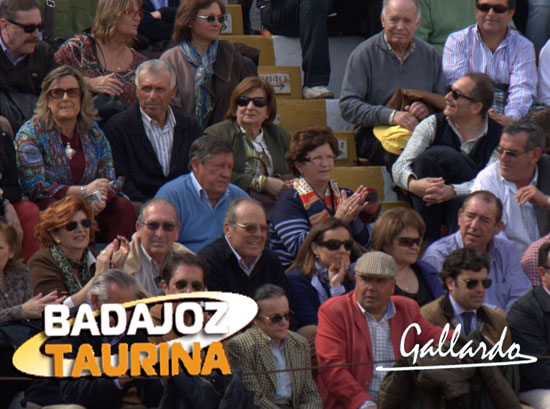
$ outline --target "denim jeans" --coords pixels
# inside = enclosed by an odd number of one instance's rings
[[[526,37],[530,39],[534,44],[537,50],[541,49],[550,37],[550,0],[528,0],[528,16],[526,30]]]

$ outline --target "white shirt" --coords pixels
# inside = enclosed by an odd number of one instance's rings
[[[141,116],[147,138],[149,139],[155,152],[163,171],[164,176],[167,176],[170,170],[170,165],[174,136],[174,130],[176,125],[176,121],[172,109],[168,105],[167,118],[165,125],[161,127],[158,122],[150,118],[140,107]]]

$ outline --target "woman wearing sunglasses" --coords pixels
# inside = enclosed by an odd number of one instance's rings
[[[203,133],[217,136],[226,140],[233,146],[234,154],[234,165],[231,179],[231,183],[235,184],[263,203],[269,218],[276,199],[289,185],[281,179],[288,172],[285,161],[285,154],[288,148],[289,138],[288,132],[272,123],[276,116],[276,103],[274,90],[269,82],[258,77],[247,77],[235,89],[232,94],[226,120],[207,128]]]
[[[391,255],[396,262],[398,269],[394,294],[406,296],[415,299],[420,306],[432,301],[444,293],[442,289],[437,270],[429,264],[418,259],[418,255],[422,242],[422,238],[425,231],[425,225],[420,215],[410,208],[401,207],[389,210],[382,214],[373,227],[371,241],[373,250],[383,251]]]
[[[43,210],[52,202],[71,194],[86,197],[90,202],[99,222],[102,242],[110,242],[120,234],[129,239],[135,230],[135,211],[130,201],[118,194],[122,186],[122,180],[115,179],[115,172],[109,143],[95,122],[96,112],[83,78],[75,68],[66,65],[57,68],[48,74],[42,84],[42,92],[38,100],[34,116],[22,126],[17,135],[15,142],[19,179],[23,192]]]
[[[84,300],[91,283],[95,277],[107,268],[122,268],[127,257],[129,249],[129,242],[123,237],[119,237],[113,240],[100,254],[96,259],[88,247],[93,240],[97,227],[92,208],[86,200],[77,195],[69,195],[62,199],[53,203],[40,214],[40,220],[35,229],[35,234],[38,240],[43,247],[34,254],[29,261],[29,268],[32,282],[33,294],[48,294],[55,290],[59,296],[68,296],[63,302],[70,307],[80,305]]]
[[[183,0],[178,8],[175,19],[173,39],[178,45],[168,50],[160,58],[173,66],[176,73],[177,83],[177,90],[172,102],[177,107],[195,116],[203,129],[212,124],[222,121],[228,108],[231,93],[242,79],[252,74],[242,56],[235,48],[231,42],[217,39],[225,23],[225,8],[221,0]]]
[[[77,68],[82,74],[89,89],[95,94],[105,94],[113,96],[118,96],[127,103],[133,103],[136,99],[135,70],[146,58],[128,46],[137,34],[137,29],[143,15],[140,0],[99,0],[92,26],[91,35],[83,34],[77,34],[65,42],[55,54],[56,61],[58,65],[66,64]]]

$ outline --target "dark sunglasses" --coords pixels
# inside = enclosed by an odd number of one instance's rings
[[[70,231],[74,231],[78,226],[79,223],[83,228],[87,229],[91,227],[92,223],[91,219],[87,218],[82,220],[81,219],[80,223],[76,221],[73,221],[69,223],[65,226],[65,229],[70,232]]]
[[[236,101],[237,105],[241,107],[245,107],[248,106],[251,101],[252,101],[255,106],[259,108],[265,107],[267,104],[266,99],[262,97],[258,97],[252,98],[244,96],[239,96]]]
[[[176,225],[173,223],[167,222],[163,223],[153,222],[143,224],[147,227],[148,230],[153,231],[157,231],[162,225],[162,229],[167,232],[172,232],[176,229]]]
[[[293,315],[294,315],[293,311],[286,312],[288,313],[282,315],[278,314],[271,317],[263,316],[262,317],[266,319],[271,322],[271,323],[276,325],[282,322],[283,318],[284,319],[289,322]]]
[[[522,155],[527,153],[527,151],[521,152],[517,152],[519,151],[505,149],[499,146],[497,146],[496,151],[499,156],[503,156],[505,154],[513,158],[516,158]]]
[[[463,98],[472,102],[479,102],[474,99],[474,98],[467,96],[463,94],[459,91],[453,89],[452,88],[450,92],[452,97],[455,100],[457,100],[462,97]]]
[[[188,285],[188,281],[184,279],[180,279],[182,280],[178,280],[175,284],[176,289],[179,290],[185,289]],[[201,282],[197,281],[192,281],[191,284],[193,288],[194,291],[199,291],[203,290],[204,286],[205,285]]]
[[[71,98],[76,98],[81,96],[81,92],[80,88],[71,88],[67,89],[57,88],[53,88],[55,89],[51,89],[49,93],[52,98],[57,99],[61,99],[66,94]]]
[[[481,12],[486,13],[488,13],[492,8],[494,12],[498,14],[502,14],[508,11],[509,7],[502,5],[481,4],[476,4],[477,9]]]
[[[224,24],[226,19],[224,15],[217,16],[217,17],[213,15],[197,15],[197,18],[200,18],[205,20],[209,23],[213,23],[217,20],[219,24]]]
[[[236,225],[240,227],[250,234],[256,233],[259,229],[262,233],[266,233],[269,229],[269,225],[265,224],[244,224],[236,223]]]
[[[8,22],[21,28],[22,28],[25,33],[30,34],[34,33],[37,30],[41,31],[43,27],[42,23],[37,25],[33,24],[22,24],[9,19],[7,19]]]
[[[398,237],[398,244],[403,247],[407,247],[410,248],[414,245],[418,246],[419,248],[422,242],[422,237],[418,237],[414,238],[410,237]]]
[[[317,244],[326,248],[333,251],[340,249],[341,245],[344,245],[345,250],[349,251],[352,249],[353,245],[353,240],[348,240],[342,241],[335,239],[329,239],[331,240],[323,241],[317,241]]]
[[[476,288],[481,281],[482,286],[486,289],[490,288],[492,284],[492,279],[488,278],[483,280],[471,279],[459,279],[462,281],[466,284],[467,289],[471,290]]]

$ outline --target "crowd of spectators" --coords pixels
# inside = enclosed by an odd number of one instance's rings
[[[429,408],[447,401],[470,408],[550,407],[550,361],[541,358],[536,364],[440,373],[442,383],[416,374],[406,378],[376,369],[373,360],[386,367],[413,364],[402,357],[402,349],[450,339],[494,344],[501,338],[505,349],[515,341],[525,355],[550,356],[549,330],[545,316],[550,310],[550,133],[550,37],[547,1],[529,0],[527,27],[513,24],[517,0],[371,0],[367,1],[257,0],[263,27],[273,33],[301,37],[305,99],[334,97],[327,87],[330,77],[329,34],[360,34],[366,39],[349,54],[339,104],[341,117],[354,125],[358,156],[390,170],[393,186],[407,204],[383,212],[376,190],[361,184],[355,191],[339,186],[333,175],[339,148],[334,132],[322,123],[291,133],[277,123],[277,96],[270,82],[257,76],[258,50],[219,37],[226,19],[222,0],[120,0],[70,1],[0,0],[0,378],[1,405],[23,390],[22,407],[33,409],[54,405],[119,408],[129,404],[163,408],[204,407],[230,397],[236,408]],[[22,381],[11,362],[13,350],[42,329],[41,314],[48,303],[99,310],[102,304],[205,290],[237,293],[254,299],[259,309],[251,325],[223,344],[234,374],[191,377],[186,374],[163,380],[132,377]],[[87,333],[66,341],[75,346],[86,343],[98,352],[104,339]],[[107,339],[115,352],[120,343],[147,342],[144,333]],[[155,343],[172,341],[182,335],[173,330],[165,336],[148,340]],[[451,363],[443,356],[423,361],[423,365]],[[150,311],[155,322],[163,321],[159,304]],[[137,51],[155,46],[159,58]],[[186,312],[182,319],[189,325],[198,318]],[[241,0],[248,14],[252,2]],[[414,322],[420,331],[405,331]]]

